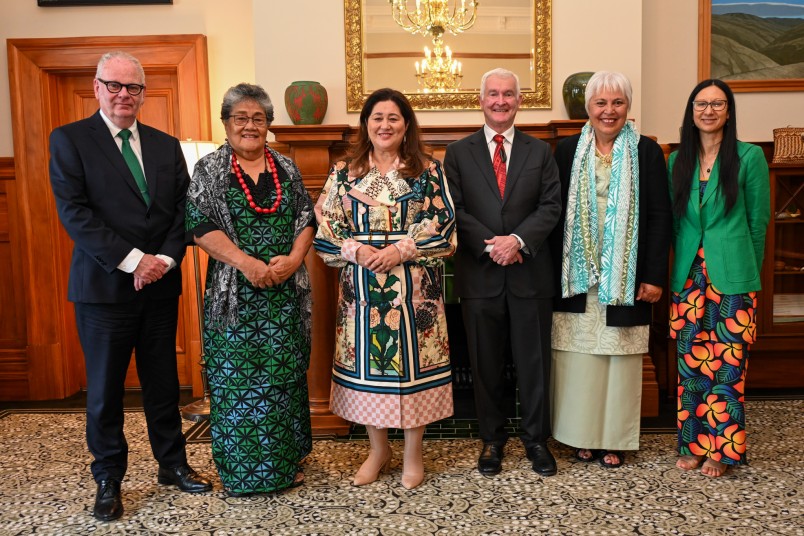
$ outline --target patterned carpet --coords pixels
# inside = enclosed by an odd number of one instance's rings
[[[131,451],[129,472],[123,484],[124,516],[118,522],[100,523],[90,516],[95,488],[89,472],[89,456],[84,443],[84,414],[13,410],[0,413],[0,536],[30,534],[142,534],[407,535],[587,534],[804,535],[804,464],[800,448],[804,440],[804,400],[747,402],[750,465],[733,470],[717,480],[675,469],[674,435],[646,433],[641,437],[641,449],[622,469],[612,470],[572,460],[570,448],[552,444],[559,461],[559,475],[543,479],[532,472],[518,440],[507,444],[503,472],[494,478],[481,477],[474,468],[479,446],[473,439],[440,439],[425,441],[426,482],[419,488],[408,492],[400,484],[402,443],[394,440],[395,460],[391,472],[375,483],[358,489],[349,482],[369,447],[366,441],[317,440],[305,467],[306,485],[275,496],[231,498],[224,494],[216,477],[214,492],[195,496],[156,484],[156,469],[144,431],[144,418],[140,412],[127,412],[126,429]],[[216,475],[208,444],[195,442],[187,445],[192,465],[210,476]]]

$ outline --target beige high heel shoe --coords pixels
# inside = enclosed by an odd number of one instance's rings
[[[422,426],[417,428],[404,430],[405,437],[403,474],[401,481],[403,487],[409,490],[413,489],[421,485],[424,480],[424,472],[422,446],[422,440],[425,428],[426,427]]]
[[[403,473],[401,480],[402,486],[407,489],[411,490],[417,487],[423,483],[424,479],[424,472],[423,470],[420,472],[415,472]]]
[[[374,482],[378,479],[379,475],[388,471],[393,457],[392,449],[388,445],[387,456],[379,467],[374,466],[371,462],[371,453],[369,456],[363,463],[358,471],[355,475],[353,481],[353,486],[363,486]]]

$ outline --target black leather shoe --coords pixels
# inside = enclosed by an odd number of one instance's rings
[[[532,463],[532,468],[534,471],[542,476],[554,476],[557,472],[557,468],[556,461],[546,444],[536,444],[526,449],[527,457]]]
[[[120,481],[112,479],[99,481],[97,487],[95,502],[93,510],[93,516],[100,521],[111,521],[120,518],[123,514],[123,507],[121,499]]]
[[[169,468],[160,466],[158,473],[158,482],[161,484],[177,486],[181,491],[192,493],[196,493],[209,491],[213,488],[211,482],[199,474],[186,463],[177,467]]]
[[[504,453],[504,447],[500,445],[485,444],[478,460],[478,469],[481,474],[486,475],[495,475],[501,472],[501,464]]]

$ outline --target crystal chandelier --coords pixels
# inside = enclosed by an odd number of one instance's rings
[[[459,8],[457,0],[415,0],[415,11],[410,11],[407,5],[409,0],[388,0],[392,7],[392,13],[394,21],[407,32],[424,35],[431,34],[435,37],[439,37],[447,32],[456,35],[472,27],[476,21],[478,0],[461,0]]]
[[[476,21],[478,0],[452,0],[415,0],[415,11],[408,10],[408,0],[389,0],[394,21],[402,28],[411,34],[432,35],[433,51],[425,47],[425,56],[421,63],[416,62],[416,75],[418,84],[426,92],[443,92],[456,90],[460,85],[462,78],[462,67],[460,62],[453,60],[450,48],[444,46],[442,36],[447,32],[456,35],[472,27]]]
[[[416,62],[416,75],[418,83],[426,93],[433,92],[443,92],[455,90],[459,87],[462,79],[462,64],[452,58],[452,52],[448,46],[444,47],[441,39],[434,39],[434,48],[432,54],[428,47],[424,47],[425,55],[421,63]]]

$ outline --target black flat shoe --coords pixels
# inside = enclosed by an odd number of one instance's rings
[[[93,511],[93,516],[100,521],[111,521],[120,518],[123,514],[123,508],[120,488],[121,484],[119,480],[110,479],[98,482],[95,501]]]
[[[526,448],[527,457],[532,463],[532,470],[542,476],[554,476],[557,472],[557,468],[556,461],[546,444],[536,444]]]
[[[490,476],[500,473],[502,459],[504,455],[504,447],[500,445],[485,444],[478,460],[478,470],[481,474]]]
[[[158,472],[158,483],[166,485],[175,485],[182,491],[192,493],[197,493],[209,491],[213,488],[211,482],[199,474],[186,463],[172,468],[168,468],[160,466]]]

